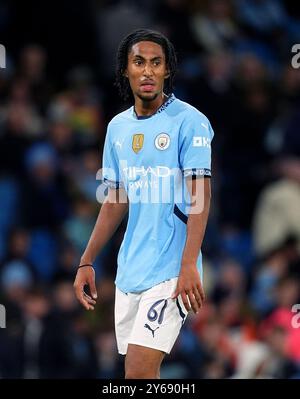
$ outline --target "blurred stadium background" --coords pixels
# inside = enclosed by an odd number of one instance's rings
[[[190,315],[171,355],[166,358],[161,374],[163,378],[300,378],[300,328],[292,324],[292,306],[300,302],[300,70],[291,67],[292,45],[300,42],[300,4],[291,0],[130,0],[25,1],[1,0],[0,5],[0,43],[5,45],[7,53],[6,68],[0,71],[0,303],[6,306],[7,328],[0,329],[0,378],[123,378],[123,361],[116,351],[113,322],[114,286],[117,253],[125,227],[124,223],[97,259],[96,269],[99,300],[95,312],[85,312],[75,299],[72,286],[78,261],[92,230],[99,207],[95,194],[100,182],[95,179],[100,166],[106,125],[110,118],[128,106],[121,101],[113,85],[115,51],[121,38],[135,28],[148,27],[164,32],[175,45],[179,60],[175,94],[200,109],[211,121],[215,131],[213,158],[213,201],[203,249],[207,302],[199,315]]]

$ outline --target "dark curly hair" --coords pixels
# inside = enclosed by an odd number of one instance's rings
[[[118,49],[116,59],[116,75],[115,84],[124,100],[128,99],[130,92],[130,87],[128,78],[123,75],[127,67],[128,61],[128,55],[133,45],[142,41],[150,41],[159,44],[162,48],[164,52],[167,66],[169,70],[169,76],[166,80],[165,85],[165,90],[168,95],[172,91],[174,79],[177,67],[177,59],[174,47],[170,41],[161,33],[147,29],[138,29],[127,35],[121,42]]]

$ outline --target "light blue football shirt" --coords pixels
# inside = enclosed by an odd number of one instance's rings
[[[184,176],[195,175],[207,177],[211,176],[211,141],[214,134],[210,123],[206,116],[192,106],[178,99],[172,94],[153,116],[145,118],[137,117],[133,106],[113,118],[108,126],[103,155],[103,181],[110,187],[125,187],[129,201],[129,211],[127,228],[119,252],[116,285],[123,292],[139,292],[148,289],[161,282],[179,276],[181,261],[186,239],[189,196],[184,180]],[[200,251],[197,262],[198,269],[202,278],[202,256]]]

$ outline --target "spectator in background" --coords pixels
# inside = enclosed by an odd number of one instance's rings
[[[100,372],[99,378],[116,378],[116,372],[119,368],[119,360],[116,346],[114,333],[112,329],[107,329],[106,331],[97,333],[94,340],[97,351],[98,357],[98,363],[101,371]],[[120,369],[117,378],[122,378],[122,373]]]
[[[22,49],[17,77],[23,81],[28,86],[30,97],[34,104],[43,115],[45,114],[48,103],[53,92],[53,86],[49,80],[49,75],[46,74],[47,56],[45,49],[41,46],[37,44],[29,44]]]
[[[5,264],[10,262],[14,262],[14,261],[22,263],[28,270],[32,277],[36,277],[34,274],[34,270],[29,260],[30,242],[30,234],[27,230],[20,227],[12,228],[12,229],[8,238],[7,246],[7,250],[4,258],[0,267],[0,269],[5,268]]]
[[[56,153],[52,146],[46,143],[37,143],[30,148],[26,153],[25,157],[25,161],[27,172],[27,176],[23,201],[25,222],[27,227],[36,228],[56,229],[68,215],[67,192],[68,186],[65,176],[61,175],[58,168]]]
[[[262,320],[260,327],[260,334],[269,344],[273,352],[273,356],[269,364],[270,372],[273,378],[291,378],[294,374],[299,373],[300,357],[298,348],[300,340],[300,330],[293,327],[292,318],[294,315],[291,311],[292,306],[300,301],[300,289],[299,280],[296,280],[292,274],[279,280],[276,287],[276,307],[266,320]]]
[[[222,223],[242,229],[249,229],[257,196],[266,180],[269,155],[265,148],[264,142],[267,128],[274,119],[275,103],[272,99],[272,93],[268,82],[267,71],[262,63],[253,55],[244,55],[239,61],[234,81],[235,95],[240,100],[236,107],[235,115],[231,125],[231,129],[226,135],[220,161],[221,172],[220,203],[222,210]],[[231,207],[234,202],[236,207]]]
[[[265,366],[270,356],[270,350],[267,344],[258,341],[256,342],[252,342],[240,347],[237,356],[236,373],[230,378],[245,379],[266,378],[270,378],[270,375]]]
[[[99,366],[92,334],[89,324],[85,316],[80,312],[79,312],[73,316],[71,320],[71,334],[68,335],[68,344],[70,348],[70,360],[71,366],[69,366],[69,372],[71,371],[72,378],[76,379],[81,378],[99,378]]]
[[[27,291],[32,287],[34,282],[34,278],[33,274],[30,269],[26,263],[19,260],[12,260],[3,264],[1,272],[1,285],[3,292],[8,313],[16,314],[21,310],[21,306],[26,296]]]
[[[74,268],[79,258],[79,252],[71,242],[67,241],[68,242],[62,242],[59,249],[59,254],[55,272],[53,276],[53,282],[66,281],[72,281],[73,283],[75,270]]]
[[[257,55],[249,52],[244,54],[236,55],[236,71],[234,83],[238,94],[242,94],[246,92],[250,88],[254,85],[258,86],[261,85],[268,85],[270,77],[267,70],[266,66],[261,59],[259,59]]]
[[[21,312],[21,305],[25,298],[27,291],[37,282],[37,276],[33,267],[33,266],[29,260],[30,240],[30,233],[24,229],[16,228],[11,231],[7,244],[7,250],[4,258],[0,265],[0,282],[6,305],[7,313],[13,318]]]
[[[232,53],[222,51],[216,51],[203,57],[203,63],[198,65],[199,74],[193,78],[182,82],[186,87],[186,94],[188,99],[206,115],[211,119],[219,133],[217,139],[218,141],[216,145],[221,149],[231,128],[232,122],[236,113],[236,98],[233,91],[232,82],[234,67],[234,58]]]
[[[246,287],[245,276],[242,269],[241,265],[236,262],[229,259],[223,262],[218,273],[218,278],[213,290],[211,293],[211,298],[216,305],[221,305],[224,300],[230,297],[237,298],[245,297],[244,296],[246,293]]]
[[[268,153],[274,157],[287,156],[299,156],[300,152],[300,146],[298,130],[299,122],[300,87],[300,76],[299,71],[291,67],[290,62],[282,67],[278,81],[274,83],[276,88],[274,94],[278,96],[277,116],[267,130],[266,135],[265,143]]]
[[[283,66],[278,86],[279,86],[280,93],[282,97],[282,104],[284,107],[284,111],[287,111],[290,106],[292,111],[296,110],[300,102],[300,80],[299,71],[294,68],[293,69],[289,63]]]
[[[64,103],[62,98],[56,101],[50,109],[48,121],[49,121],[48,130],[48,134],[49,140],[57,152],[59,156],[62,163],[62,167],[64,167],[64,163],[70,162],[69,160],[74,158],[77,152],[75,136],[74,132],[70,126],[69,122],[68,111],[64,109],[64,105],[58,102]]]
[[[18,228],[13,228],[8,238],[7,251],[6,259],[11,259],[26,260],[26,259],[28,255],[30,243],[30,235],[28,231],[27,230],[20,227],[16,227]]]
[[[275,325],[270,328],[266,338],[266,341],[270,349],[270,354],[265,363],[264,367],[265,371],[270,378],[284,379],[291,378],[299,378],[295,376],[299,373],[300,369],[298,368],[296,363],[288,356],[286,348],[287,337],[288,335],[286,329],[279,325]],[[298,344],[300,338],[298,333]]]
[[[185,0],[164,0],[158,2],[154,8],[154,18],[156,22],[157,29],[167,35],[167,36],[174,45],[182,60],[193,55],[199,47],[195,39],[195,36],[192,30],[190,22],[190,2]],[[190,40],[185,40],[187,36]],[[186,32],[183,36],[182,32]]]
[[[90,147],[81,152],[80,157],[80,161],[74,166],[73,173],[71,177],[73,185],[75,186],[78,192],[92,202],[96,202],[96,195],[100,182],[97,178],[97,174],[100,168],[102,162],[99,157],[99,150],[94,147]]]
[[[80,197],[75,199],[73,203],[73,213],[71,217],[65,221],[63,228],[66,238],[71,242],[72,242],[78,252],[82,253],[93,229],[96,209],[93,203],[84,197]]]
[[[61,310],[59,311],[51,306],[48,297],[36,290],[30,293],[24,303],[24,332],[22,344],[24,356],[23,373],[25,378],[43,378],[45,375],[48,378],[78,378],[85,377],[85,371],[83,367],[83,362],[78,360],[78,351],[80,351],[80,345],[74,347],[72,338],[76,340],[76,331],[72,327],[72,319],[79,318],[76,314],[68,316],[68,312],[70,309],[70,299],[72,304],[73,297],[69,296],[65,286],[62,292],[60,290],[61,295],[56,294],[56,300],[55,305],[59,304]],[[97,372],[94,364],[91,361],[89,366],[94,373]],[[80,372],[80,366],[82,366],[82,370]],[[70,285],[72,290],[72,283]]]
[[[103,121],[103,117],[100,91],[96,89],[95,80],[90,69],[82,66],[71,70],[68,77],[69,87],[67,94],[69,105],[69,121],[71,128],[75,131],[77,140],[80,145],[90,145],[96,143],[100,136],[104,140],[102,136],[104,130]]]
[[[28,103],[16,103],[10,102],[3,112],[4,123],[1,129],[2,131],[0,135],[0,170],[5,173],[20,178],[24,175],[23,170],[23,156],[25,152],[31,145],[35,137],[32,133],[35,127],[34,117]]]
[[[300,161],[296,158],[291,158],[287,159],[283,159],[275,164],[275,170],[280,179],[272,183],[265,187],[260,196],[256,206],[253,221],[253,234],[256,251],[258,255],[265,253],[271,248],[276,247],[279,243],[283,242],[285,238],[291,235],[296,237],[298,247],[300,250],[300,215],[299,211],[300,197]]]
[[[230,376],[235,367],[236,355],[234,347],[230,339],[228,332],[222,322],[213,317],[207,321],[199,332],[198,338],[204,350],[204,359],[201,371],[200,378],[225,378]]]
[[[235,1],[235,5],[237,10],[237,15],[244,32],[248,37],[250,36],[254,40],[265,42],[268,46],[274,44],[274,50],[282,50],[287,43],[286,28],[288,24],[288,18],[282,0],[240,0],[242,1]]]
[[[101,51],[101,58],[106,61],[102,65],[103,70],[102,71],[104,80],[107,79],[113,80],[114,70],[111,66],[114,64],[115,56],[117,49],[122,37],[127,33],[135,29],[151,25],[151,16],[145,12],[145,8],[139,7],[138,3],[127,0],[121,0],[109,2],[107,6],[100,9],[98,14],[99,44]]]
[[[292,238],[285,239],[282,243],[278,243],[276,247],[272,249],[271,248],[263,255],[263,262],[259,264],[254,275],[250,298],[253,308],[259,313],[260,317],[265,317],[273,310],[276,304],[276,292],[275,288],[280,280],[289,273],[292,262],[299,258],[299,253],[296,248],[297,240]]]
[[[225,50],[233,47],[238,38],[238,28],[234,19],[232,4],[231,0],[214,0],[206,2],[206,9],[192,15],[190,20],[195,39],[198,43],[206,52],[210,53]]]
[[[296,108],[292,113],[287,123],[286,130],[285,130],[282,142],[282,147],[281,151],[282,155],[294,157],[299,160],[300,156],[300,139],[298,130],[300,122],[300,116],[299,109]],[[299,101],[298,104],[300,105]]]
[[[54,100],[50,105],[48,111],[48,115],[50,120],[54,126],[62,124],[72,132],[73,146],[77,151],[84,146],[88,145],[92,145],[98,142],[101,137],[103,130],[103,116],[102,105],[100,101],[100,94],[93,83],[93,78],[89,69],[82,67],[71,71],[68,77],[69,84],[67,90],[58,94]],[[59,136],[54,135],[54,137],[59,144]]]

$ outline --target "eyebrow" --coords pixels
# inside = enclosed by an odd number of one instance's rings
[[[139,55],[134,55],[133,58],[139,58],[145,60],[145,58],[143,56]],[[159,59],[161,59],[164,57],[160,56],[156,56],[152,58],[151,61]]]

